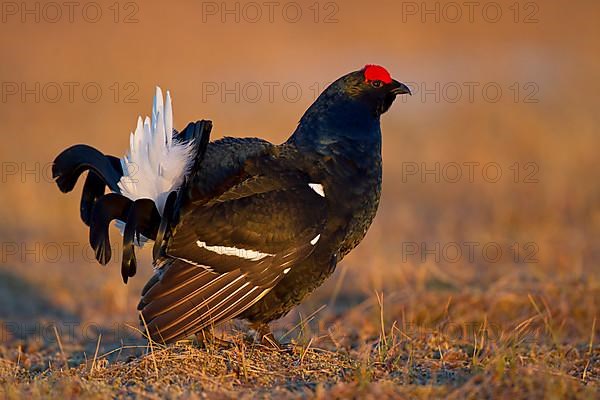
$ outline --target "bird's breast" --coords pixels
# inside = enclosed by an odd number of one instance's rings
[[[359,159],[336,159],[328,170],[328,175],[324,187],[326,197],[328,201],[329,219],[327,230],[332,236],[331,248],[335,251],[338,262],[364,238],[376,214],[380,200],[382,181],[382,162],[380,153],[365,155]]]

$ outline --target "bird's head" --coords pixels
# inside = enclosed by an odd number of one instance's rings
[[[410,90],[405,84],[393,79],[390,74],[384,67],[377,65],[367,65],[360,70],[352,72],[342,77],[333,83],[327,90],[346,96],[353,101],[359,102],[366,106],[369,110],[378,115],[385,113],[391,106],[397,95],[407,94],[411,94]]]
[[[386,69],[377,65],[367,65],[363,68],[345,75],[335,81],[325,89],[303,115],[295,132],[289,139],[299,145],[307,147],[337,141],[341,138],[352,138],[352,140],[373,141],[380,141],[380,116],[390,108],[397,95],[406,94],[411,94],[410,89],[404,84],[393,79]]]

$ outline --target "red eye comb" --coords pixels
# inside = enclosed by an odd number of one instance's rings
[[[364,67],[364,75],[366,80],[369,81],[379,80],[387,84],[392,82],[391,76],[387,70],[383,66],[369,64]]]

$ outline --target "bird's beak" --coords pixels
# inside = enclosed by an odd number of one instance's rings
[[[395,80],[392,80],[392,84],[391,82],[392,88],[391,93],[394,95],[407,94],[412,95],[412,94],[408,86],[402,83]]]

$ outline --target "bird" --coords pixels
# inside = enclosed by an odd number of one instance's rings
[[[138,118],[127,154],[121,158],[105,154],[86,144],[72,145],[57,156],[52,166],[52,173],[58,188],[65,193],[72,191],[81,175],[87,171],[80,204],[80,217],[89,228],[89,240],[99,264],[106,265],[112,256],[108,230],[113,220],[123,236],[121,274],[125,283],[137,273],[136,248],[151,242],[154,273],[143,289],[138,309],[149,339],[167,344],[209,331],[215,325],[234,319],[244,320],[262,337],[272,335],[268,324],[284,316],[333,273],[338,263],[363,239],[377,212],[382,188],[382,140],[380,117],[387,112],[398,95],[411,94],[408,86],[392,78],[387,69],[374,63],[338,78],[324,90],[302,116],[290,137],[279,145],[262,139],[225,137],[210,142],[213,123],[205,119],[189,123],[182,131],[175,130],[171,95],[157,87],[150,117]]]

